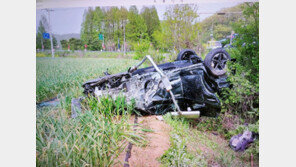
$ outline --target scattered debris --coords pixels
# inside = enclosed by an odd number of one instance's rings
[[[127,167],[131,166],[129,164],[129,158],[131,157],[131,153],[132,147],[133,146],[131,142],[130,141],[127,148],[126,155],[124,161],[124,165],[122,166]],[[138,117],[139,116],[135,115],[134,124],[133,130],[136,131],[136,129],[138,122]]]
[[[77,117],[77,113],[81,112],[81,102],[83,98],[84,97],[79,97],[81,98],[73,98],[71,101],[71,118],[75,118]]]
[[[235,136],[234,136],[231,138],[229,143],[231,148],[236,151],[243,151],[248,147],[250,143],[254,142],[255,137],[254,137],[253,133],[247,130],[247,132],[246,130],[243,134],[239,134]]]
[[[160,121],[164,121],[163,117],[160,115],[155,117],[157,118],[156,119]]]
[[[49,100],[41,102],[36,104],[37,108],[47,107],[51,106],[49,107],[54,107],[60,104],[60,102],[58,98],[56,97],[54,98],[53,98]]]
[[[219,134],[216,132],[212,132],[213,135],[217,136]]]

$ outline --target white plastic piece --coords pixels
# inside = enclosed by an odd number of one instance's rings
[[[163,121],[164,120],[162,116],[160,115],[155,117],[157,118],[156,119],[160,121]]]

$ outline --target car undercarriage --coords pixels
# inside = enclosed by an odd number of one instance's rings
[[[216,94],[220,92],[221,88],[228,87],[226,72],[226,62],[231,59],[229,55],[224,49],[216,49],[211,51],[206,57],[204,61],[192,50],[186,49],[179,53],[176,61],[162,64],[160,65],[156,65],[150,56],[146,56],[138,65],[131,67],[128,71],[112,75],[105,71],[105,77],[100,77],[96,79],[88,81],[83,84],[84,94],[94,96],[98,98],[105,96],[109,96],[114,99],[118,96],[124,96],[128,102],[135,101],[135,108],[143,114],[164,114],[168,112],[177,111],[182,115],[181,111],[199,111],[200,115],[209,116],[215,116],[221,110],[220,101]],[[150,67],[138,69],[147,59],[151,62],[152,66]]]

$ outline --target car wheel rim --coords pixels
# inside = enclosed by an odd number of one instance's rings
[[[227,60],[228,60],[227,56],[223,53],[218,53],[214,55],[212,59],[211,66],[211,67],[215,69],[215,70],[222,71],[225,69]]]
[[[181,56],[181,60],[189,60],[192,54],[193,55],[195,54],[191,52],[186,52],[182,54],[184,55]]]

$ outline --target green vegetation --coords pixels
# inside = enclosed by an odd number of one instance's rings
[[[236,47],[230,50],[229,51],[232,57],[237,61],[229,64],[230,68],[233,72],[229,72],[229,79],[232,84],[232,89],[226,89],[223,93],[225,99],[223,105],[225,111],[239,116],[244,119],[245,123],[256,123],[259,119],[259,25],[258,19],[259,17],[259,3],[252,4],[248,4],[244,6],[244,17],[249,19],[241,20],[235,24],[235,31],[239,33],[239,37],[235,40],[234,45]]]
[[[208,132],[200,130],[199,124],[194,121],[181,118],[173,118],[168,114],[164,116],[165,122],[169,124],[172,128],[170,135],[171,141],[171,146],[160,159],[164,166],[211,166],[215,165],[226,166],[249,166],[248,164],[249,159],[245,159],[247,153],[237,153],[230,149],[228,145],[228,141],[223,140],[223,139]]]
[[[127,20],[128,18],[128,22],[126,26],[127,38],[129,41],[136,42],[136,43],[141,42],[142,39],[147,39],[148,36],[147,31],[147,26],[145,23],[145,22],[144,18],[140,15],[139,14],[138,10],[136,6],[131,6],[129,9],[128,15]]]
[[[88,49],[91,50],[101,50],[102,48],[102,42],[104,41],[99,40],[98,35],[103,31],[101,27],[102,27],[102,22],[104,18],[103,16],[103,12],[99,7],[94,10],[92,10],[92,8],[87,9],[84,13],[84,19],[81,28],[81,38],[83,45],[86,44],[88,45]],[[105,38],[107,38],[107,36],[105,33]]]
[[[187,5],[178,5],[170,6],[166,9],[164,22],[160,22],[156,8],[154,6],[148,7],[143,7],[139,13],[139,11],[136,6],[131,6],[128,11],[125,7],[103,7],[89,8],[85,10],[83,20],[81,27],[80,39],[72,38],[68,40],[61,40],[62,49],[67,49],[69,44],[71,50],[79,50],[84,49],[84,45],[86,44],[88,50],[96,51],[101,50],[114,51],[118,50],[118,43],[120,46],[120,50],[123,51],[124,41],[124,37],[126,42],[125,47],[127,51],[136,51],[139,45],[146,45],[146,43],[153,45],[153,49],[159,49],[166,52],[173,50],[179,50],[183,48],[190,48],[198,50],[202,47],[199,34],[201,33],[201,28],[200,23],[197,22],[199,17],[196,13],[197,9],[196,5]],[[41,26],[47,22],[44,16],[40,23]],[[36,48],[41,49],[40,40],[38,39]],[[104,39],[99,39],[100,34],[104,36]],[[41,36],[37,34],[38,38],[41,37]]]
[[[82,111],[76,119],[70,119],[71,103],[71,98],[80,96],[82,92],[81,84],[85,81],[102,75],[102,72],[109,68],[109,72],[114,73],[120,72],[135,64],[137,61],[124,59],[105,59],[57,58],[53,59],[49,58],[37,58],[37,79],[36,94],[37,102],[48,99],[59,94],[60,105],[58,107],[37,109],[36,116],[36,159],[37,166],[112,166],[120,162],[117,158],[129,141],[137,145],[145,144],[145,141],[141,134],[134,132],[132,128],[133,124],[128,123],[130,119],[130,115],[134,112],[133,104],[127,104],[124,98],[119,97],[114,100],[107,98],[103,98],[98,101],[95,99],[88,99],[83,101]]]
[[[122,59],[110,59],[80,58],[54,58],[56,59],[48,58],[37,58],[36,81],[36,98],[37,102],[38,102],[52,98],[59,94],[63,94],[65,96],[72,96],[76,97],[80,96],[83,90],[81,86],[85,81],[96,78],[103,75],[103,72],[108,69],[110,73],[116,73],[121,72],[126,70],[138,62],[134,60]]]
[[[227,88],[222,91],[221,101],[222,103],[222,109],[221,113],[217,119],[209,118],[204,118],[199,120],[197,127],[199,130],[214,131],[218,132],[222,136],[229,140],[232,136],[244,132],[242,131],[248,129],[256,133],[259,133],[259,25],[258,19],[259,17],[259,3],[246,3],[241,6],[243,9],[243,15],[244,19],[239,20],[233,25],[233,29],[239,34],[234,43],[234,48],[229,49],[228,51],[233,59],[237,61],[228,63],[229,70],[228,77],[231,84],[231,88]],[[259,160],[259,143],[258,139],[241,157],[245,159],[250,159],[251,154],[253,154],[255,160]]]
[[[153,5],[151,8],[145,7],[142,8],[141,16],[142,16],[146,24],[147,28],[147,33],[150,40],[155,46],[156,44],[156,39],[154,39],[153,34],[156,31],[160,29],[160,21],[157,12],[156,8]]]
[[[197,21],[198,16],[197,11],[197,5],[191,5],[185,4],[187,5],[177,5],[171,6],[167,8],[164,14],[165,18],[161,25],[161,30],[155,32],[154,36],[157,42],[160,46],[165,45],[164,48],[180,50],[183,48],[189,48],[198,50],[198,45],[200,45],[199,39],[198,35],[201,30],[200,24]],[[159,44],[163,42],[164,44]]]
[[[162,164],[165,166],[174,166],[178,167],[183,166],[206,166],[206,162],[203,159],[200,153],[196,152],[195,153],[189,152],[188,148],[189,132],[190,134],[189,124],[183,119],[174,119],[168,114],[164,116],[164,118],[165,122],[169,124],[172,128],[172,130],[170,133],[170,139],[171,147],[162,155],[161,160]]]
[[[112,166],[119,163],[118,155],[122,152],[129,142],[137,145],[141,145],[145,143],[144,138],[139,134],[135,134],[138,132],[133,131],[132,124],[129,123],[130,115],[134,109],[133,104],[127,105],[124,98],[118,98],[114,100],[107,98],[103,98],[98,101],[95,99],[87,99],[84,103],[82,112],[78,114],[78,117],[74,119],[69,118],[69,113],[66,106],[69,105],[65,98],[61,98],[62,101],[60,107],[40,110],[37,111],[36,116],[36,166]]]
[[[70,48],[70,50],[82,50],[84,49],[84,45],[83,45],[81,40],[80,39],[72,38],[68,39],[70,40],[63,40],[59,41],[61,42],[61,45],[64,50],[68,49],[68,45]]]

